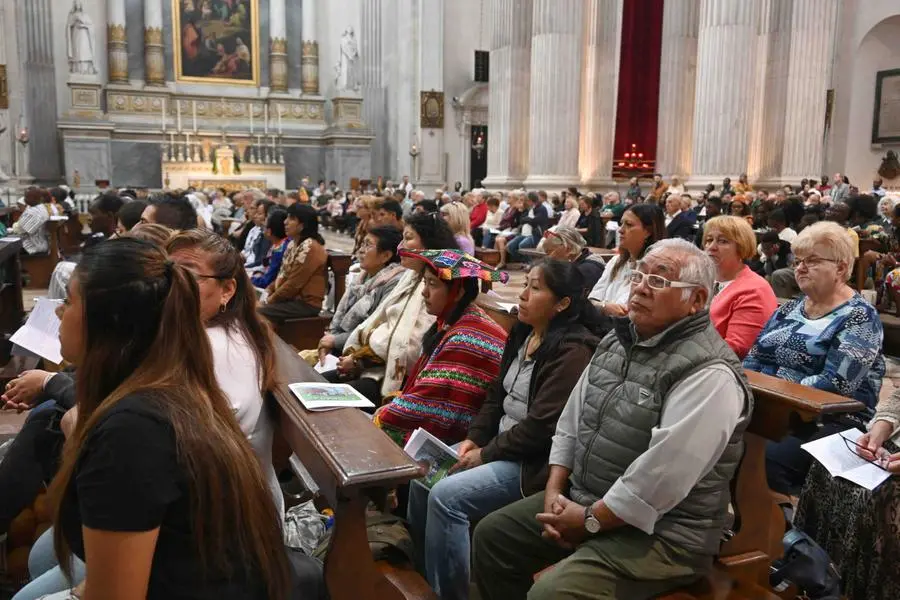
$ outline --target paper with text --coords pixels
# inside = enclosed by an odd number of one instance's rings
[[[13,343],[56,364],[60,364],[62,360],[59,338],[60,321],[56,315],[56,308],[62,301],[43,298],[36,298],[36,303],[25,324],[16,331],[9,340]]]
[[[833,477],[841,477],[872,491],[892,475],[889,472],[867,461],[858,455],[845,440],[856,443],[863,433],[853,428],[802,445],[801,447],[823,465]]]

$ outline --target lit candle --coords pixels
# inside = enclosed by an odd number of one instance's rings
[[[177,132],[180,133],[182,132],[181,108],[181,104],[180,100],[176,100],[177,116]]]
[[[192,112],[193,126],[193,130],[196,134],[197,130],[197,122],[196,101],[192,99]]]
[[[278,133],[282,135],[282,114],[281,105],[278,105]]]
[[[253,119],[254,107],[252,103],[249,106],[250,128],[250,134],[252,135],[254,132],[254,123]]]
[[[268,104],[264,105],[264,134],[268,134]]]
[[[162,128],[162,132],[165,133],[166,131],[166,111],[167,101],[165,97],[163,97],[162,102],[161,114]]]

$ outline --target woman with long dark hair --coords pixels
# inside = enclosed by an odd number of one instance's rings
[[[336,370],[323,375],[331,381],[345,381],[379,406],[383,398],[399,390],[409,370],[421,356],[423,336],[436,319],[426,311],[423,295],[424,282],[421,261],[401,257],[401,264],[407,271],[392,290],[362,323],[351,332],[344,345],[344,351]],[[454,236],[446,222],[436,213],[412,215],[405,223],[401,248],[409,250],[458,249]]]
[[[589,294],[589,299],[606,315],[614,317],[623,317],[627,315],[627,303],[630,292],[630,275],[637,262],[651,245],[657,241],[666,237],[665,218],[661,208],[654,204],[645,203],[631,206],[623,213],[619,229],[620,241],[617,255],[610,260],[599,280]]]
[[[86,561],[85,598],[148,599],[209,598],[282,598],[288,594],[289,576],[276,509],[254,452],[240,429],[232,407],[215,378],[212,353],[203,327],[197,278],[152,244],[132,239],[116,239],[101,244],[85,253],[71,280],[66,304],[61,311],[60,341],[63,358],[79,367],[76,388],[78,419],[64,449],[62,464],[50,492],[55,504],[55,547],[63,570],[68,573],[73,554]]]
[[[488,389],[498,374],[500,359],[506,340],[506,332],[479,307],[474,302],[480,291],[479,281],[506,281],[509,277],[471,256],[455,250],[428,250],[420,251],[400,250],[401,257],[423,263],[423,295],[425,310],[436,319],[424,336],[421,355],[410,371],[402,392],[376,411],[375,423],[399,444],[403,446],[416,428],[423,428],[449,445],[463,440],[473,417],[481,407]]]
[[[408,518],[420,567],[431,585],[443,599],[468,598],[470,547],[469,524],[506,505],[543,489],[548,477],[548,458],[556,423],[571,392],[594,352],[600,339],[582,323],[595,323],[596,311],[584,298],[582,276],[571,263],[549,259],[538,263],[529,271],[525,288],[520,295],[518,322],[510,333],[501,362],[500,371],[459,449],[460,460],[452,475],[441,480],[429,491],[416,480],[410,486]]]
[[[279,272],[275,280],[267,289],[266,304],[259,308],[260,313],[271,321],[278,323],[293,318],[313,317],[320,313],[327,289],[327,254],[324,240],[318,232],[318,212],[308,204],[293,204],[287,208],[287,217],[285,221],[285,233],[291,240],[284,254]]]

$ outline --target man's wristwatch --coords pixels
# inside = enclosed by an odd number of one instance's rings
[[[589,534],[598,534],[602,529],[602,525],[598,519],[593,514],[592,509],[592,505],[588,505],[585,509],[584,527]]]

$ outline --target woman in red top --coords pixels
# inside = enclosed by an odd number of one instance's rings
[[[740,216],[718,216],[708,221],[704,228],[704,249],[716,264],[718,272],[715,295],[710,306],[710,317],[718,332],[739,358],[743,359],[749,351],[765,324],[778,307],[777,300],[768,282],[743,263],[756,254],[756,238],[751,226]]]

